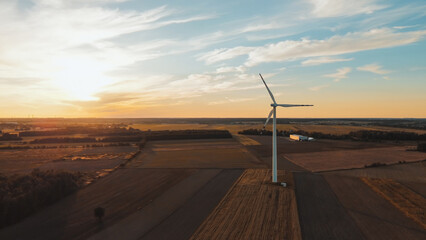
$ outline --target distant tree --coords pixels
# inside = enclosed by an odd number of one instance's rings
[[[97,219],[98,217],[99,222],[102,223],[102,218],[104,217],[105,213],[105,209],[101,207],[98,207],[94,209],[94,214]]]

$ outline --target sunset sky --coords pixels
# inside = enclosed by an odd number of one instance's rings
[[[314,104],[312,108],[278,109],[278,117],[407,117],[426,118],[426,1],[322,0],[290,1],[209,1],[187,0],[166,1],[156,0],[0,0],[0,117],[263,117],[267,116],[271,101],[258,75],[262,73],[279,103]]]

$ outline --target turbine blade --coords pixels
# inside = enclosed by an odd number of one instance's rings
[[[269,96],[270,95],[272,99],[274,104],[276,104],[275,98],[274,97],[272,93],[266,83],[261,74],[259,72],[259,74],[261,78],[261,79],[266,87],[268,92],[269,92]]]
[[[315,106],[313,105],[308,105],[294,104],[276,104],[276,106],[285,107],[302,107],[311,106]]]
[[[270,112],[266,121],[263,128],[267,128],[266,127],[273,113],[273,109],[274,110],[273,108]]]

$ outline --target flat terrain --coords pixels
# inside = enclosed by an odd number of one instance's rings
[[[30,149],[8,150],[1,150],[0,155],[0,172],[4,174],[27,173],[33,169],[41,166],[47,163],[61,158],[64,156],[79,152],[82,149],[70,148],[60,148],[56,149]]]
[[[422,182],[426,183],[426,161],[417,162],[400,164],[368,168],[353,169],[345,170],[339,170],[328,172],[323,172],[326,174],[340,175],[349,176],[359,177],[378,178],[386,178],[404,182]]]
[[[399,239],[403,240],[408,239],[426,239],[426,231],[417,223],[408,217],[402,212],[379,194],[373,190],[359,178],[341,176],[330,174],[324,177],[345,210],[349,214],[363,234],[368,239]]]
[[[277,124],[277,130],[301,130],[309,132],[320,132],[339,135],[340,134],[346,134],[352,131],[367,130],[390,131],[400,131],[413,132],[421,134],[426,133],[426,130],[421,130],[401,128],[388,127],[376,126],[360,126],[338,125],[327,125],[305,124],[298,124]],[[173,130],[196,129],[227,129],[232,133],[236,133],[239,131],[252,128],[257,129],[261,129],[264,123],[254,124],[188,124],[183,123],[181,124],[169,124],[148,123],[144,124],[135,124],[131,125],[132,128],[144,130],[144,131],[149,129],[154,130]],[[271,123],[267,127],[268,130],[271,130]]]
[[[307,169],[314,172],[336,170],[341,169],[362,168],[366,165],[370,165],[374,163],[394,164],[401,161],[410,162],[421,161],[426,159],[426,153],[415,151],[406,151],[408,147],[391,147],[387,148],[380,148],[360,149],[355,151],[351,150],[318,152],[314,153],[301,153],[285,154],[284,157],[290,161]]]
[[[336,197],[333,191],[322,176],[318,174],[306,173],[294,173],[295,189],[301,230],[303,239],[326,239],[347,240],[351,239],[355,240],[366,239],[364,235],[351,217]]]
[[[17,224],[0,230],[0,239],[86,239],[90,236],[118,222],[136,211],[143,208],[166,190],[194,173],[197,170],[181,169],[163,169],[159,170],[151,169],[119,169],[96,182],[67,197],[54,205],[43,210],[33,215]],[[99,206],[105,207],[105,215],[103,224],[99,224],[93,215],[93,209]]]
[[[312,153],[312,156],[316,156],[318,152],[339,151],[346,150],[354,150],[374,148],[387,148],[396,146],[396,144],[392,143],[365,142],[357,141],[331,140],[320,140],[309,142],[301,142],[291,141],[285,137],[279,137],[277,142],[278,164],[278,169],[293,171],[308,171],[306,167],[295,162],[290,161],[285,157],[287,154]],[[272,149],[272,136],[244,136],[255,141],[260,144],[249,144],[245,146],[251,153],[270,167],[271,163]]]
[[[426,199],[417,193],[403,185],[390,179],[382,179],[362,178],[363,182],[367,184],[372,189],[387,200],[409,218],[410,218],[420,225],[424,229],[426,230]]]
[[[208,183],[190,199],[180,208],[145,235],[140,239],[150,239],[154,240],[161,239],[189,239],[194,232],[213,210],[218,204],[241,174],[244,170],[229,169],[225,169]]]
[[[89,172],[112,169],[128,159],[139,150],[135,147],[125,147],[107,147],[85,148],[65,148],[43,149],[31,149],[9,150],[0,150],[0,172],[6,174],[29,173],[33,168],[76,171]]]
[[[314,141],[303,141],[301,142],[288,140],[290,139],[286,137],[277,137],[277,154],[300,153],[319,152],[328,151],[351,150],[386,147],[401,146],[401,144],[390,143],[370,142],[357,141],[345,140],[335,140],[321,139]],[[248,146],[248,148],[253,150],[257,152],[260,156],[271,156],[272,152],[272,136],[246,136],[260,143],[261,145]]]
[[[285,188],[270,183],[271,171],[264,169],[247,169],[216,208],[197,230],[190,239],[300,239],[300,231],[297,219],[296,203],[293,189],[289,188]],[[284,174],[284,171],[278,174]]]
[[[147,143],[141,154],[132,161],[127,167],[152,168],[265,168],[266,166],[251,154],[239,143],[233,139],[211,139],[207,140],[184,140],[162,141],[152,141]]]
[[[237,135],[238,131],[250,128],[261,128],[261,124],[133,124],[133,128],[157,130],[201,129],[229,129],[234,137],[230,139],[213,139],[149,141],[138,155],[132,158],[138,149],[134,147],[111,147],[77,148],[75,144],[69,144],[72,148],[16,150],[1,150],[0,155],[0,171],[7,174],[28,172],[35,167],[45,169],[59,169],[94,172],[116,170],[49,207],[43,209],[19,223],[0,230],[0,239],[195,239],[390,239],[426,239],[424,212],[426,188],[426,162],[407,162],[426,159],[426,153],[406,151],[406,143],[362,142],[335,140],[319,140],[312,142],[294,142],[285,137],[278,137],[278,155],[279,179],[288,183],[287,189],[271,183],[271,136],[257,136]],[[334,134],[344,134],[356,130],[411,131],[422,133],[426,131],[376,127],[346,126],[303,124],[280,124],[277,129],[292,130],[318,131]],[[99,223],[93,215],[93,208],[103,206],[106,211],[103,223]],[[380,163],[397,163],[402,160],[408,163],[371,168],[364,168],[365,164]],[[116,167],[125,162],[125,166]]]
[[[158,197],[150,202],[146,207],[124,219],[111,227],[106,229],[91,237],[90,239],[188,239],[196,229],[214,208],[239,176],[242,172],[242,170],[231,169],[227,170],[211,169],[196,170],[196,172],[167,190]]]
[[[378,167],[370,168],[365,168],[345,170],[340,170],[328,172],[325,172],[325,174],[341,175],[346,176],[351,176],[365,178],[391,179],[402,184],[410,189],[426,198],[426,161],[421,161],[423,162],[418,162],[399,164]]]

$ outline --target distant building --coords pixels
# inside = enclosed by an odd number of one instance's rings
[[[307,141],[310,139],[306,136],[294,134],[290,134],[290,138],[291,140],[300,141]]]

